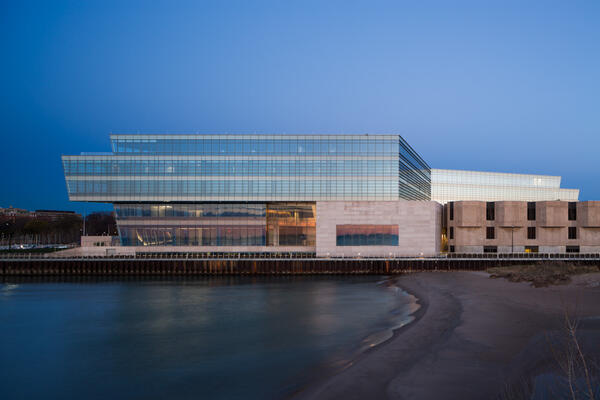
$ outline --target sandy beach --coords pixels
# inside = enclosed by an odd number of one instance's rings
[[[579,333],[584,337],[585,350],[591,355],[600,351],[600,278],[598,273],[575,276],[570,284],[533,289],[528,283],[514,283],[501,279],[490,279],[488,273],[472,272],[432,273],[414,273],[397,278],[397,284],[418,298],[421,307],[416,313],[414,322],[396,331],[391,339],[359,357],[353,364],[338,374],[315,383],[294,397],[302,399],[495,399],[510,384],[544,371],[556,364],[548,345],[547,334],[559,331],[562,327],[565,309],[580,319]]]

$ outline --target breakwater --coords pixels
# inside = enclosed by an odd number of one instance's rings
[[[292,275],[315,274],[393,274],[420,271],[480,271],[491,267],[546,262],[570,262],[580,265],[599,265],[600,255],[572,254],[526,256],[514,255],[507,257],[509,255],[453,255],[449,257],[423,258],[370,259],[292,258],[197,258],[180,256],[132,257],[31,258],[24,256],[0,259],[0,277],[17,276],[149,276],[206,275]]]

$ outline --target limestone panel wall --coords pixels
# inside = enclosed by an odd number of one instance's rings
[[[594,228],[586,227],[581,227],[577,229],[577,239],[580,245],[585,246],[600,246],[600,227],[592,227]]]
[[[597,252],[600,247],[600,201],[579,202],[576,207],[577,213],[570,217],[574,219],[569,221],[569,202],[561,201],[550,201],[536,202],[536,214],[528,221],[527,202],[501,201],[495,203],[495,215],[493,220],[485,220],[485,202],[462,201],[454,203],[454,220],[449,219],[449,204],[445,205],[449,251],[481,253],[487,245],[488,251],[509,252],[534,251],[555,253],[568,251],[584,253]],[[483,221],[479,224],[478,219],[482,215]]]
[[[585,227],[592,227],[596,228],[600,227],[600,201],[586,201],[584,202],[579,202],[577,205],[577,216],[580,221],[580,226]]]
[[[496,210],[495,217],[499,226],[509,227],[510,226],[523,226],[527,218],[527,203],[520,201],[501,201],[495,203]]]
[[[454,209],[454,220],[456,226],[465,227],[475,227],[482,226],[485,220],[485,212],[486,202],[478,201],[463,201],[459,202],[455,202]]]
[[[539,227],[539,225],[536,229],[536,236],[535,245],[557,246],[571,244],[568,241],[568,233],[566,227]]]
[[[327,201],[317,202],[316,223],[316,251],[318,257],[368,257],[411,256],[435,256],[439,254],[441,243],[441,222],[442,207],[439,203],[431,201],[356,201],[352,202],[336,201]],[[398,225],[398,246],[390,246],[386,245],[378,246],[336,246],[336,225]]]
[[[112,245],[115,237],[111,236],[81,236],[80,241],[82,247],[108,246]]]
[[[559,227],[566,226],[568,221],[568,202],[558,201],[545,201],[543,202],[538,202],[537,205],[536,210],[538,226],[551,227]]]
[[[451,241],[458,243],[462,246],[483,246],[483,242],[485,237],[485,227],[458,227],[454,227],[454,239],[451,239]]]
[[[457,245],[459,246],[455,246],[455,252],[458,253],[483,253],[483,246],[479,246],[461,245]]]
[[[509,248],[513,248],[516,246],[522,246],[529,245],[527,238],[527,232],[526,228],[517,226],[516,223],[514,228],[508,227],[503,227],[499,226],[495,228],[495,239],[493,245],[501,246],[503,245]],[[490,245],[487,242],[486,245]]]

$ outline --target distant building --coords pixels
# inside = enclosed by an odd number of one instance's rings
[[[11,205],[7,208],[0,208],[0,215],[4,216],[17,217],[17,216],[26,217],[32,216],[31,212],[25,209],[15,208],[14,209]]]
[[[56,221],[66,216],[75,216],[81,218],[81,214],[77,214],[73,211],[48,210],[36,210],[34,215],[38,218],[45,219],[52,221]]]
[[[452,201],[472,200],[477,201],[538,201],[551,200],[578,201],[579,189],[565,189],[560,187],[561,177],[557,176],[489,172],[439,169],[431,169],[431,199],[442,204]]]

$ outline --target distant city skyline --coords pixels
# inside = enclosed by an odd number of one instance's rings
[[[324,134],[377,133],[402,135],[432,168],[524,173],[562,176],[562,186],[581,189],[579,200],[600,200],[596,162],[600,139],[600,114],[596,111],[600,89],[600,2],[506,2],[494,5],[474,2],[402,4],[391,2],[304,2],[296,4],[271,2],[189,3],[175,8],[169,3],[68,3],[60,1],[4,5],[0,16],[1,49],[6,56],[0,67],[4,95],[0,100],[0,117],[3,123],[1,207],[86,211],[111,209],[110,204],[69,203],[59,156],[87,151],[109,151],[108,133],[231,133]]]

